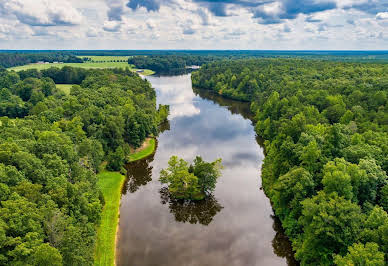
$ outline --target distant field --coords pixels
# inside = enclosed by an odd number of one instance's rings
[[[84,63],[70,63],[56,64],[52,63],[46,64],[32,64],[8,68],[10,70],[19,71],[23,70],[32,69],[42,70],[47,69],[51,67],[56,67],[61,68],[65,66],[77,67],[89,69],[117,68],[124,68],[128,67],[134,71],[136,71],[133,66],[128,64],[127,60],[129,56],[82,56],[92,58],[93,61],[88,61]],[[140,74],[145,75],[151,75],[155,73],[150,70],[145,70]],[[110,62],[113,60],[126,60],[123,62]]]
[[[67,96],[68,94],[69,96],[70,92],[71,87],[75,84],[56,84],[56,86],[59,90],[63,91]]]
[[[130,56],[78,56],[81,58],[90,58],[92,62],[99,62],[103,61],[108,62],[115,61],[120,60],[118,61],[123,61],[127,62],[127,61]]]
[[[70,63],[56,64],[52,63],[46,64],[32,64],[20,66],[9,68],[9,70],[13,70],[18,71],[30,69],[36,69],[40,70],[47,69],[51,67],[57,67],[61,68],[65,66],[77,67],[91,69],[96,68],[94,69],[111,68],[121,68],[132,67],[126,62],[106,62],[102,63],[92,62],[87,62],[83,63]]]

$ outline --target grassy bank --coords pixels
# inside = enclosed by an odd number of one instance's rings
[[[153,138],[148,138],[140,148],[136,150],[129,156],[129,160],[132,162],[133,161],[139,160],[146,157],[150,155],[155,151],[156,145],[156,140]]]
[[[122,187],[124,183],[125,177],[117,172],[111,172],[105,171],[98,174],[98,185],[104,195],[105,205],[102,214],[100,226],[98,230],[97,240],[95,254],[95,261],[94,265],[114,265],[115,259],[115,249],[116,235],[118,223],[121,192]]]
[[[117,228],[119,219],[119,210],[121,194],[121,190],[125,180],[124,176],[117,172],[103,171],[97,175],[98,181],[98,185],[104,195],[105,205],[101,217],[101,223],[98,232],[95,253],[95,260],[94,265],[114,265],[115,261],[116,239]],[[130,156],[130,161],[135,161],[146,157],[154,152],[156,147],[156,140],[153,138],[148,138],[139,149],[135,150]]]

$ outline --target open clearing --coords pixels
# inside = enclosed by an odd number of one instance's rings
[[[71,87],[75,84],[56,84],[56,86],[59,90],[63,91],[67,96],[68,94],[69,96],[70,92]]]

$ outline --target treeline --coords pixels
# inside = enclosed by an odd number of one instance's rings
[[[206,65],[199,71],[192,74],[193,85],[202,88],[212,90],[224,96],[250,102],[257,122],[255,129],[258,135],[264,137],[266,157],[262,169],[263,188],[271,200],[275,213],[279,217],[296,253],[296,258],[304,265],[386,265],[388,261],[388,111],[388,64],[363,64],[290,59],[254,59],[217,62]]]
[[[0,265],[92,265],[97,228],[104,203],[103,197],[96,185],[96,174],[105,160],[109,170],[121,170],[131,147],[139,147],[146,137],[157,133],[157,127],[160,122],[165,120],[168,114],[168,108],[162,107],[161,112],[157,112],[155,93],[149,83],[127,69],[99,70],[86,70],[73,68],[67,70],[71,73],[77,73],[85,77],[71,88],[70,95],[66,95],[57,89],[53,80],[61,79],[62,72],[54,69],[38,73],[31,71],[18,73],[0,69],[0,239]]]
[[[40,61],[54,63],[52,62],[75,63],[83,63],[83,60],[74,55],[68,53],[62,52],[53,52],[49,53],[0,53],[0,66],[7,68],[17,66],[29,64],[36,63]]]
[[[158,73],[168,73],[172,71],[185,70],[186,68],[194,65],[198,66],[221,58],[213,56],[189,55],[151,55],[149,56],[133,56],[128,59],[128,63],[135,66],[136,68],[145,69],[150,69]]]

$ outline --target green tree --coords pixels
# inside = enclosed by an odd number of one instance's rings
[[[365,245],[361,243],[356,243],[348,247],[348,253],[344,256],[336,255],[334,258],[334,263],[339,266],[350,266],[354,265],[371,266],[382,266],[386,265],[384,259],[384,253],[380,252],[376,243],[366,243]]]
[[[303,207],[302,214],[300,221],[304,233],[296,253],[296,257],[302,264],[325,265],[329,264],[333,259],[332,254],[336,254],[345,252],[348,246],[356,241],[361,230],[362,220],[361,210],[359,206],[339,196],[335,192],[329,195],[321,191],[311,199],[307,199],[302,202]]]
[[[216,186],[217,179],[221,176],[222,163],[221,165],[222,160],[218,159],[212,162],[206,162],[198,155],[194,160],[194,164],[190,166],[189,171],[195,175],[198,179],[198,183],[201,191],[204,194],[208,194],[214,191]]]
[[[123,166],[125,162],[125,155],[122,147],[121,146],[117,148],[115,152],[111,152],[108,156],[108,160],[107,169],[113,171],[119,171]]]
[[[198,182],[198,178],[192,173],[189,173],[188,163],[182,159],[180,159],[176,156],[172,156],[167,164],[169,165],[167,169],[162,169],[160,173],[160,181],[163,183],[168,184],[169,190],[172,196],[177,198],[192,199],[197,199],[202,197]]]
[[[47,244],[42,244],[36,248],[35,252],[34,252],[29,260],[32,265],[41,266],[41,265],[54,266],[61,266],[62,264],[62,257],[58,250],[55,248],[46,243]]]

